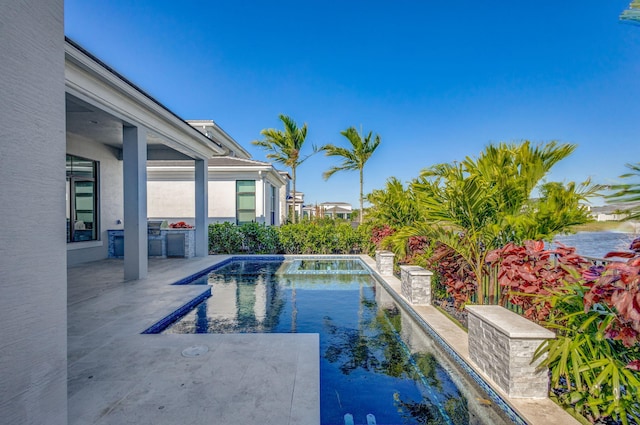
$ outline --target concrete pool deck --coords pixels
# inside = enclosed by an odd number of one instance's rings
[[[202,286],[170,286],[171,283],[227,258],[223,255],[193,259],[149,259],[149,278],[140,281],[124,282],[122,260],[106,260],[68,269],[68,391],[69,425],[114,425],[234,424],[315,425],[320,424],[319,397],[319,342],[316,334],[175,335],[142,335],[142,331],[207,289]],[[182,350],[193,348],[198,357],[185,357]]]
[[[149,278],[139,281],[123,282],[123,260],[106,260],[68,268],[68,387],[69,425],[162,424],[302,424],[316,425],[320,424],[319,375],[319,342],[316,334],[164,335],[142,335],[142,331],[208,289],[202,286],[174,286],[170,284],[225,259],[230,256],[211,256],[204,258],[178,259],[149,259]],[[550,400],[509,399],[498,391],[531,425],[578,424],[576,420]],[[436,332],[463,358],[470,364],[466,333],[432,306],[414,308]],[[185,357],[182,352],[194,346],[206,351],[195,357]],[[400,294],[400,280],[386,277],[387,283]],[[375,271],[375,261],[367,256],[362,257]]]

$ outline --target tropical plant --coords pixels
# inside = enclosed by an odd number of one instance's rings
[[[407,189],[396,177],[391,177],[386,181],[384,189],[376,189],[367,195],[367,199],[371,206],[367,212],[367,219],[372,222],[374,226],[381,227],[387,226],[393,229],[399,229],[403,227],[411,225],[416,221],[420,219],[420,212],[411,185]]]
[[[520,308],[523,315],[530,320],[538,322],[547,320],[552,311],[552,304],[544,297],[565,286],[567,282],[575,283],[578,281],[573,277],[586,271],[590,263],[575,253],[575,248],[559,245],[557,249],[551,250],[545,249],[543,241],[533,241],[529,240],[520,245],[509,243],[503,247],[489,252],[486,258],[488,265],[498,267],[497,280],[497,304],[507,307],[509,303]],[[488,292],[492,295],[496,293],[492,287]]]
[[[267,153],[267,157],[290,168],[292,173],[293,197],[293,222],[296,222],[296,174],[297,168],[317,150],[314,145],[312,154],[302,157],[301,150],[307,135],[307,124],[305,123],[300,128],[293,119],[286,115],[280,113],[279,118],[282,122],[284,126],[284,131],[272,128],[264,129],[260,132],[264,139],[260,140],[256,140],[251,143],[271,152]]]
[[[622,22],[625,22],[637,25],[640,25],[640,0],[632,0],[629,5],[628,9],[625,9],[621,14],[619,18]]]
[[[582,185],[570,184],[566,186],[559,183],[542,184],[539,199],[532,199],[533,190],[541,184],[543,178],[557,162],[565,158],[575,149],[575,145],[552,143],[533,147],[529,141],[518,144],[507,144],[489,145],[477,159],[467,157],[462,163],[438,164],[424,170],[411,186],[420,214],[420,219],[396,232],[390,239],[396,253],[404,254],[407,239],[412,236],[421,236],[447,246],[466,261],[473,275],[479,293],[483,294],[487,276],[486,256],[489,251],[510,242],[519,243],[533,235],[539,239],[548,239],[571,225],[586,222],[589,218],[587,210],[578,203],[593,193],[588,181]],[[476,302],[484,304],[484,296],[479,296]],[[540,224],[537,220],[544,217],[544,223]]]
[[[621,178],[628,179],[635,177],[639,180],[631,183],[625,183],[613,185],[610,188],[615,191],[615,192],[607,196],[608,199],[619,202],[631,204],[628,209],[623,212],[629,214],[626,219],[640,219],[640,163],[635,164],[626,164],[626,166],[631,171],[620,176]]]
[[[445,289],[447,298],[451,299],[454,307],[461,308],[469,302],[476,289],[476,283],[475,274],[463,257],[461,256],[448,246],[444,244],[438,244],[433,253],[427,260],[427,265],[436,275],[439,285]],[[447,300],[442,299],[443,302]]]
[[[587,418],[592,422],[608,418],[623,424],[628,424],[630,419],[636,423],[640,422],[640,377],[637,372],[639,351],[637,346],[628,347],[619,341],[607,338],[605,330],[616,317],[615,311],[604,304],[588,307],[583,300],[587,288],[580,284],[569,284],[556,291],[548,298],[555,310],[546,326],[557,331],[556,339],[545,341],[537,351],[534,360],[541,359],[540,367],[549,368],[551,372],[551,386],[553,394],[560,404],[572,409]]]
[[[324,145],[320,150],[324,151],[326,156],[338,157],[342,159],[341,165],[333,166],[323,174],[323,178],[327,180],[335,173],[341,171],[359,171],[359,176],[360,191],[359,196],[360,206],[359,223],[363,224],[364,200],[363,188],[364,178],[364,166],[381,142],[380,136],[376,134],[374,138],[371,131],[365,136],[359,133],[355,127],[350,127],[340,133],[352,144],[350,148],[341,147],[331,144]]]
[[[612,252],[606,256],[627,258],[627,262],[613,261],[603,265],[591,265],[572,249],[562,246],[553,250],[546,250],[541,242],[528,241],[522,246],[511,244],[489,253],[486,258],[499,268],[499,283],[503,290],[503,301],[507,296],[512,303],[522,306],[526,316],[557,332],[556,339],[546,341],[538,348],[534,360],[541,359],[540,367],[550,368],[552,392],[559,403],[597,423],[637,423],[640,419],[640,374],[640,246],[640,238],[631,243],[631,252]]]

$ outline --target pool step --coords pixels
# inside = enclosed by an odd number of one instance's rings
[[[354,425],[354,422],[353,415],[348,413],[344,415],[344,424],[347,425]],[[372,414],[367,414],[366,418],[367,420],[367,425],[376,425],[376,420],[374,415]]]

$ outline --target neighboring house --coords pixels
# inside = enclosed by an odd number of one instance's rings
[[[352,211],[352,205],[348,203],[344,202],[324,202],[318,205],[324,217],[343,219],[347,220],[350,219]]]
[[[270,163],[226,156],[208,159],[208,223],[229,222],[239,224],[254,222],[269,225],[280,225],[286,221],[287,209],[284,202],[288,186],[288,174],[276,170]],[[147,191],[148,195],[148,217],[154,220],[183,221],[193,225],[194,217],[194,166],[185,162],[169,161],[149,161],[147,165],[148,175]],[[190,121],[191,126],[195,121]]]
[[[287,203],[287,211],[291,214],[293,210],[294,204],[294,195],[295,197],[295,217],[305,217],[309,216],[307,211],[305,215],[304,204],[304,193],[299,191],[295,192],[289,191],[286,198],[287,200],[286,205]]]
[[[589,209],[591,217],[597,221],[620,221],[626,219],[629,214],[625,210],[640,208],[640,203],[631,202],[633,203],[621,203],[609,204],[601,206],[591,206]]]
[[[320,217],[335,218],[349,220],[352,212],[352,208],[351,204],[343,202],[326,202],[319,204],[304,204],[304,195],[302,192],[298,192],[298,197],[296,203],[296,208],[298,212],[298,217],[301,213],[303,218],[308,219]],[[293,206],[293,204],[291,196],[289,196],[288,205],[291,210]]]

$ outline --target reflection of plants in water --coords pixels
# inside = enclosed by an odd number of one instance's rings
[[[341,362],[339,368],[343,374],[347,375],[358,368],[361,368],[368,371],[379,369],[379,362],[370,346],[370,340],[358,330],[349,328],[335,326],[328,317],[325,317],[325,325],[327,328],[327,332],[331,337],[331,344],[326,350],[324,355],[327,360],[332,363]]]
[[[360,322],[360,329],[355,329],[336,326],[329,317],[325,317],[325,326],[330,337],[329,346],[326,350],[324,356],[331,363],[340,363],[339,368],[345,375],[358,368],[379,373],[396,378],[406,377],[413,380],[424,383],[438,390],[442,389],[442,384],[437,375],[437,361],[431,353],[417,353],[411,354],[398,335],[401,328],[401,314],[395,307],[383,311],[377,314],[374,320],[365,325]],[[366,307],[376,308],[375,303],[371,304],[367,303]]]
[[[330,317],[325,317],[324,322],[329,338],[329,346],[326,350],[324,356],[330,363],[335,363],[340,362],[339,368],[343,374],[347,375],[359,368],[369,371],[378,371],[380,363],[376,355],[376,347],[373,343],[373,339],[365,333],[371,328],[371,323],[367,318],[371,316],[375,311],[376,305],[375,301],[365,296],[361,287],[360,294],[360,305],[358,325],[358,329],[336,326]]]
[[[404,401],[400,398],[400,394],[396,392],[393,396],[396,407],[400,416],[408,423],[419,425],[461,425],[468,424],[469,420],[466,400],[463,396],[457,397],[450,397],[445,400],[442,409],[425,398],[419,402],[411,401]]]
[[[394,400],[399,416],[403,418],[406,423],[414,423],[418,425],[432,425],[447,424],[436,406],[424,399],[422,402],[407,401],[403,401],[397,392],[393,394]]]
[[[413,379],[419,379],[418,374],[421,373],[423,377],[429,385],[439,391],[442,391],[442,383],[437,375],[437,370],[438,364],[434,355],[430,353],[416,353],[412,355],[413,362],[417,369],[414,374],[412,374]]]
[[[444,404],[444,409],[447,413],[451,419],[454,424],[469,424],[469,417],[468,406],[466,398],[462,394],[458,397],[451,397],[446,400]]]

